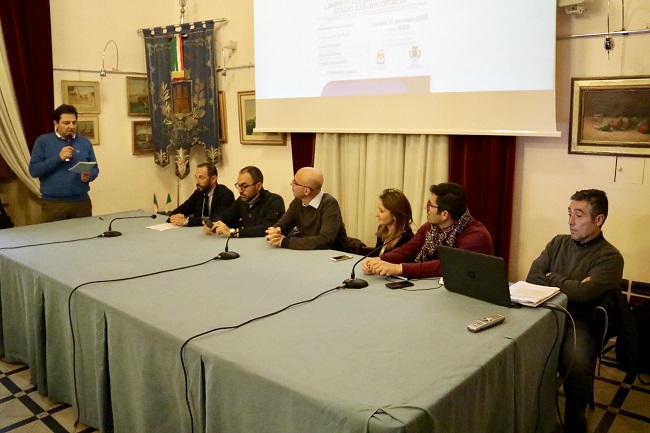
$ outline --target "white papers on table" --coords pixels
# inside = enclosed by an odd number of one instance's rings
[[[171,229],[179,228],[181,226],[177,226],[171,223],[161,223],[163,224],[159,224],[146,227],[146,228],[159,231],[163,231]]]
[[[69,171],[70,171],[78,173],[88,172],[95,164],[96,166],[96,162],[79,162],[69,169]]]
[[[526,306],[535,307],[548,300],[561,291],[556,287],[551,287],[532,284],[524,281],[519,281],[510,286],[510,293],[512,302]]]

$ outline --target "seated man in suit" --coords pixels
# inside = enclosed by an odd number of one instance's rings
[[[442,183],[430,187],[430,198],[426,205],[427,223],[420,227],[414,237],[409,242],[382,255],[364,260],[362,267],[364,273],[369,274],[400,276],[411,278],[427,278],[441,276],[440,264],[437,252],[437,245],[449,246],[486,254],[493,254],[493,246],[491,236],[483,224],[473,219],[467,208],[465,191],[460,185],[453,183]]]
[[[252,166],[247,166],[240,170],[236,184],[240,197],[222,213],[218,215],[218,219],[211,228],[204,224],[204,232],[211,234],[215,233],[226,236],[241,237],[261,237],[265,235],[265,231],[268,226],[273,224],[286,212],[282,197],[263,188],[263,175],[259,168]]]
[[[171,212],[171,215],[168,221],[177,226],[202,226],[202,217],[215,218],[230,205],[234,202],[234,194],[224,185],[218,184],[218,174],[216,166],[211,163],[203,163],[198,165],[195,174],[197,190],[182,204]]]
[[[338,202],[334,197],[322,191],[322,187],[324,180],[320,170],[310,167],[305,167],[298,170],[290,184],[295,198],[291,203],[287,211],[273,226],[266,230],[268,244],[278,247],[302,250],[325,249],[335,249],[344,251],[347,243],[347,236]]]
[[[590,398],[594,370],[593,361],[599,350],[600,344],[592,326],[593,302],[610,290],[617,288],[621,282],[624,264],[623,258],[619,251],[604,238],[602,228],[608,214],[608,199],[603,191],[592,189],[579,191],[572,195],[568,210],[570,235],[556,235],[546,246],[539,257],[533,261],[526,280],[534,284],[558,287],[568,298],[568,309],[575,321],[575,335],[570,320],[565,321],[565,333],[560,351],[558,370],[565,379],[563,384],[566,397],[565,404],[565,431],[580,433],[587,431],[585,412]]]

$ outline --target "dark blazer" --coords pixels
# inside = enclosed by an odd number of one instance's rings
[[[398,241],[394,248],[400,247],[406,243],[414,237],[414,234],[411,227],[407,226],[404,231],[401,237]],[[381,247],[384,242],[381,237],[377,237],[377,242],[375,247],[376,251],[375,251],[368,257],[378,257],[381,250],[380,246]]]
[[[202,214],[204,197],[202,191],[197,189],[186,201],[177,208],[171,212],[171,215],[178,214],[182,214],[189,218],[188,222],[188,226],[198,226],[202,225]],[[214,219],[234,202],[234,194],[229,188],[224,185],[218,184],[215,188],[211,202],[209,218]]]
[[[262,189],[251,207],[249,207],[249,203],[242,201],[240,197],[222,213],[216,217],[231,228],[240,228],[239,237],[263,237],[267,228],[275,224],[285,212],[285,206],[282,197],[266,190]]]

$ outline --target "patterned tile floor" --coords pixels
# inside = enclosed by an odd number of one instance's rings
[[[650,382],[650,375],[644,374],[639,377],[635,377],[608,365],[613,363],[615,359],[609,356],[605,356],[599,372],[594,383],[594,394],[595,408],[587,410],[588,433],[650,433],[650,385],[644,385],[640,379],[647,383]],[[558,399],[561,412],[563,412],[564,397],[561,389]],[[557,433],[561,432],[562,428],[558,428]]]
[[[98,430],[82,425],[74,426],[76,414],[69,405],[52,402],[47,397],[41,396],[29,382],[29,368],[21,364],[11,364],[0,360],[0,433],[71,433],[90,433]],[[595,383],[595,410],[587,410],[589,433],[650,433],[650,385],[643,385],[638,378],[630,378],[615,368],[603,365]],[[559,407],[563,409],[563,397],[560,391]],[[641,377],[646,381],[650,381],[650,374]]]
[[[56,403],[38,393],[34,385],[30,384],[29,379],[30,375],[28,367],[21,364],[10,364],[0,359],[0,433],[10,432],[15,433],[67,433],[71,432],[80,433],[98,432],[97,430],[83,425],[74,426],[76,415],[69,405]]]

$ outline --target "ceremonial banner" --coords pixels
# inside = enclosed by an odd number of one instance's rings
[[[145,45],[151,114],[155,163],[163,167],[169,164],[171,152],[175,164],[177,178],[184,179],[189,173],[189,151],[192,146],[199,145],[204,146],[207,162],[217,163],[221,161],[218,125],[217,80],[215,75],[213,30],[214,22],[197,22],[173,26],[161,27],[145,30]]]

